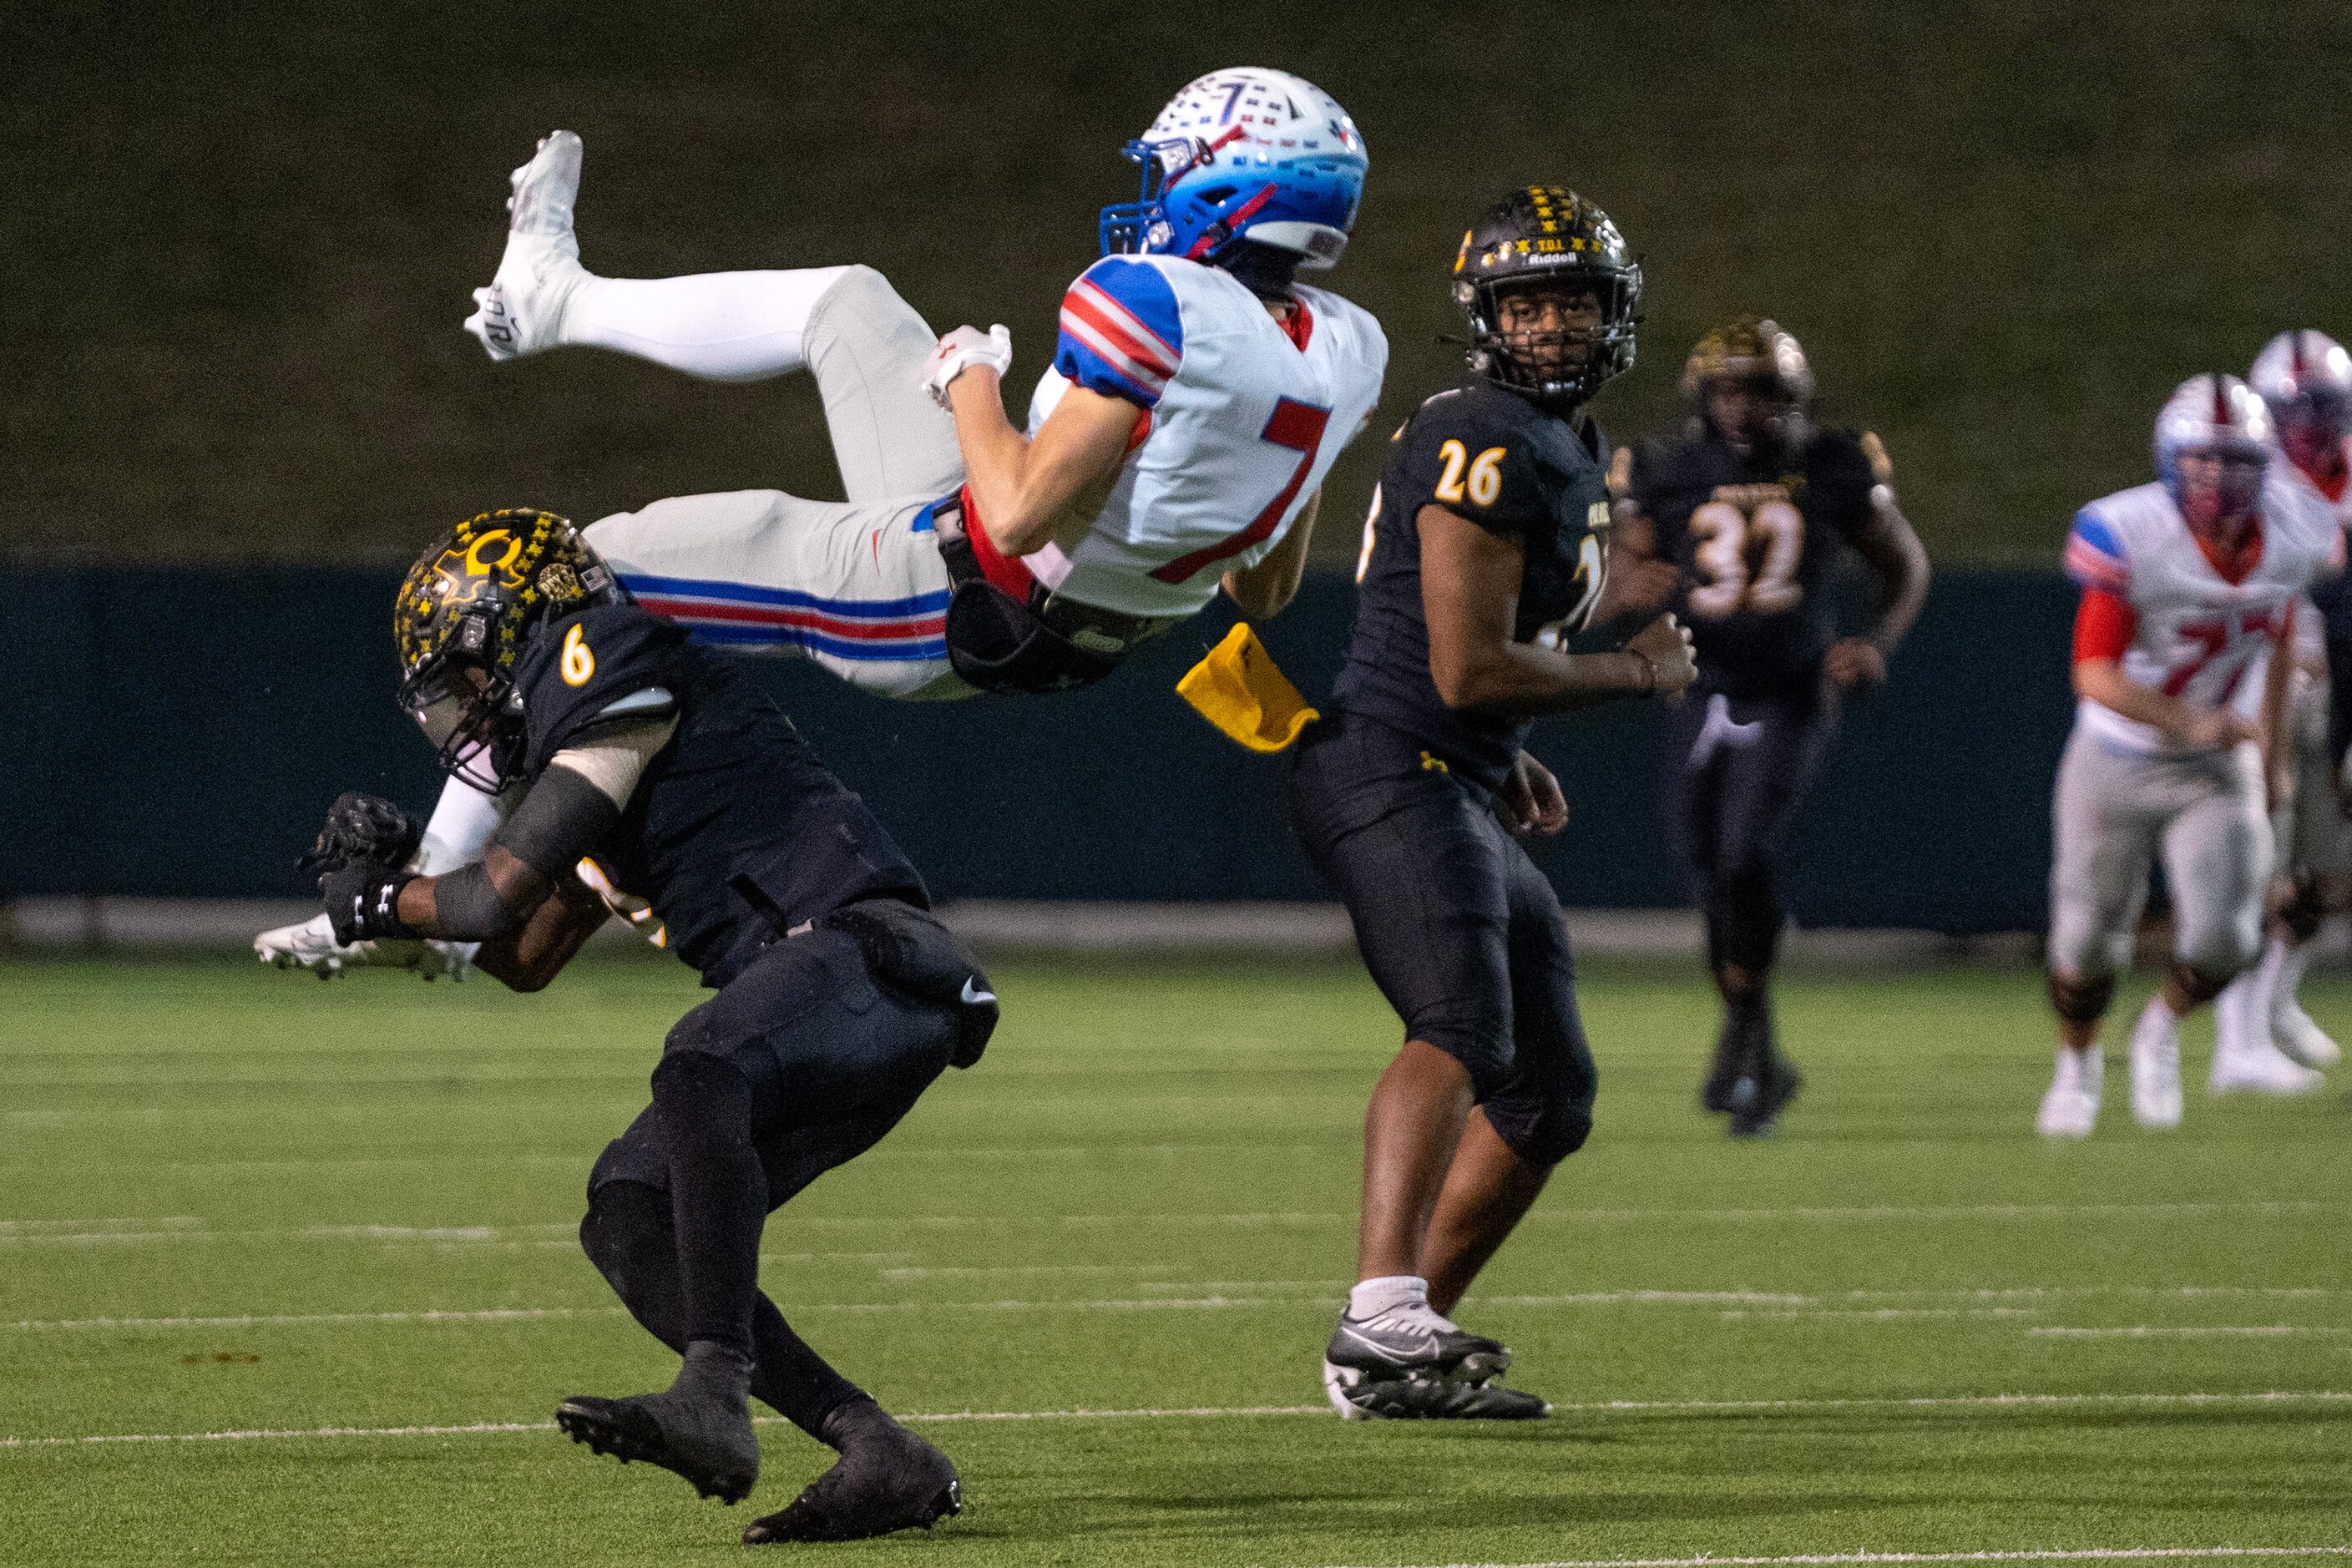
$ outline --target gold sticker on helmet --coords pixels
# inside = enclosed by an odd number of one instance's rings
[[[552,601],[562,603],[583,596],[583,590],[579,581],[569,565],[560,561],[544,567],[537,578],[537,588]]]

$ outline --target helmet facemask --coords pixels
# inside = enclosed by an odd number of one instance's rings
[[[1471,347],[1470,364],[1473,372],[1549,404],[1580,404],[1634,362],[1639,268],[1564,268],[1551,275],[1526,274],[1488,280],[1464,279],[1455,283],[1456,301],[1465,313]]]
[[[511,676],[499,676],[476,658],[453,649],[433,660],[403,682],[399,701],[422,728],[443,772],[486,794],[495,795],[504,788],[520,763],[524,736],[520,713],[513,710]]]
[[[2342,465],[2341,454],[2347,433],[2352,433],[2352,397],[2334,387],[2313,387],[2281,404],[2272,405],[2281,450],[2297,468],[2310,473],[2331,471]]]

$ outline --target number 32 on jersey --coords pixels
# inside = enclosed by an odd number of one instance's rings
[[[1795,608],[1804,591],[1795,580],[1802,556],[1805,527],[1802,514],[1779,485],[1718,487],[1713,498],[1694,509],[1687,524],[1695,541],[1694,566],[1704,581],[1689,592],[1688,604],[1694,616],[1720,620],[1742,612],[1771,616]]]

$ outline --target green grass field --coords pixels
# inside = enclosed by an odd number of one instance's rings
[[[896,1136],[771,1223],[764,1279],[805,1334],[959,1460],[970,1508],[933,1534],[813,1552],[956,1563],[1503,1564],[1913,1552],[2226,1554],[2352,1544],[2352,1173],[2339,1095],[2286,1103],[2193,1099],[2178,1135],[2139,1134],[2111,1081],[2107,1121],[2086,1145],[2039,1147],[2028,1124],[2047,1066],[2039,985],[2021,973],[1796,980],[1783,997],[1784,1028],[1811,1082],[1781,1138],[1733,1147],[1690,1104],[1710,1008],[1680,970],[1606,969],[1585,990],[1603,1079],[1599,1127],[1461,1314],[1517,1350],[1513,1381],[1557,1402],[1551,1421],[1507,1427],[1342,1424],[1320,1409],[1315,1357],[1349,1266],[1358,1114],[1396,1032],[1379,997],[1352,968],[1005,969],[1006,1025],[980,1068],[946,1078]],[[675,1363],[619,1312],[571,1237],[590,1160],[640,1107],[661,1034],[696,993],[682,970],[620,962],[585,969],[536,999],[367,974],[332,986],[223,963],[0,968],[0,1562],[46,1564],[593,1564],[738,1561],[748,1509],[720,1510],[665,1472],[592,1458],[544,1426],[559,1396],[656,1386]],[[826,1457],[791,1427],[770,1424],[757,1512],[782,1506]],[[2321,1019],[2352,1026],[2352,990],[2314,985]]]

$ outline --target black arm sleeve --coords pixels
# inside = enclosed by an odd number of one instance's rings
[[[596,786],[567,766],[551,766],[541,773],[491,842],[524,863],[551,887],[565,877],[583,856],[605,845],[620,820],[620,809]],[[501,897],[485,865],[478,862],[434,880],[435,921],[446,940],[478,941],[511,933],[526,924],[538,902],[518,907]]]
[[[604,847],[620,822],[621,809],[596,785],[567,765],[551,765],[541,774],[492,840],[552,883],[567,874],[582,857]]]

